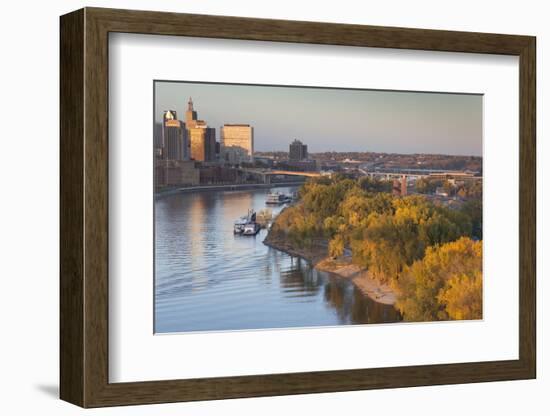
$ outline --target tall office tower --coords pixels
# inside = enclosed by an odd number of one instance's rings
[[[289,160],[294,161],[299,161],[304,160],[308,158],[308,154],[307,145],[304,144],[300,141],[295,139],[289,146]]]
[[[155,122],[154,124],[153,135],[153,141],[155,158],[157,159],[162,158],[163,142],[163,123],[161,122]]]
[[[188,108],[186,112],[186,122],[187,128],[197,127],[196,126],[197,116],[197,112],[194,110],[192,98],[190,96],[188,103]]]
[[[216,161],[216,143],[217,145],[216,136],[216,130],[215,128],[207,127],[205,132],[206,138],[206,148],[205,150],[208,156],[208,161]]]
[[[211,162],[216,160],[216,140],[215,129],[206,126],[206,124],[199,124],[199,126],[188,129],[190,144],[190,158],[196,161]]]
[[[189,144],[187,132],[185,124],[177,119],[177,113],[173,110],[164,111],[163,120],[162,140],[163,144],[162,151],[162,158],[168,160],[189,160]]]
[[[188,108],[186,112],[186,125],[190,146],[190,158],[196,161],[211,162],[216,161],[216,136],[214,128],[210,128],[204,120],[199,120],[197,117],[197,113],[194,109],[192,98],[190,96],[188,103]]]
[[[254,129],[248,124],[226,124],[220,128],[220,142],[222,158],[226,161],[231,163],[252,162],[254,155]]]

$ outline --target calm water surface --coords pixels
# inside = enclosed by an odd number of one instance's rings
[[[262,243],[268,231],[262,229],[256,237],[233,235],[233,222],[252,208],[258,211],[265,208],[266,189],[241,191],[183,193],[159,198],[155,202],[155,333],[323,326],[394,322],[398,319],[394,308],[377,303],[362,295],[350,281],[312,269],[307,262],[266,246]],[[280,192],[290,193],[297,188],[277,188]],[[277,213],[284,207],[272,207],[273,214]]]

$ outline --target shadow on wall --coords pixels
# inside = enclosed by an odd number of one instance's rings
[[[44,394],[53,398],[58,399],[59,397],[59,386],[57,385],[51,385],[42,384],[38,385],[35,385],[35,389]]]

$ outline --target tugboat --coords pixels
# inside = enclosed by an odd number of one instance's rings
[[[267,194],[266,200],[266,204],[271,205],[278,205],[291,202],[291,197],[282,193],[278,192],[271,192]]]
[[[235,221],[234,226],[234,234],[251,235],[256,235],[260,230],[260,225],[256,221],[256,212],[251,209],[248,212],[247,216],[240,217],[239,219]]]
[[[260,230],[260,228],[261,228],[259,224],[255,222],[248,222],[244,227],[243,235],[252,236],[256,235]]]
[[[236,220],[234,224],[234,234],[241,234],[244,232],[244,228],[248,221],[246,216],[243,216]]]

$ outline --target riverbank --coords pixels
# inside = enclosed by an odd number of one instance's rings
[[[386,305],[394,305],[397,298],[395,291],[387,285],[378,282],[372,278],[367,270],[352,263],[351,256],[345,255],[337,259],[333,259],[327,256],[327,242],[322,240],[314,241],[309,248],[298,249],[294,247],[285,239],[276,237],[270,232],[263,243],[268,246],[284,252],[295,257],[300,257],[310,262],[314,268],[320,271],[324,271],[352,281],[355,285],[364,295],[377,302]]]
[[[289,182],[271,183],[267,184],[263,183],[255,184],[235,184],[213,185],[190,186],[186,187],[174,187],[161,189],[154,192],[155,198],[159,198],[176,194],[185,193],[221,191],[239,191],[261,189],[267,189],[281,187],[295,187],[300,186],[304,183],[300,181]]]

